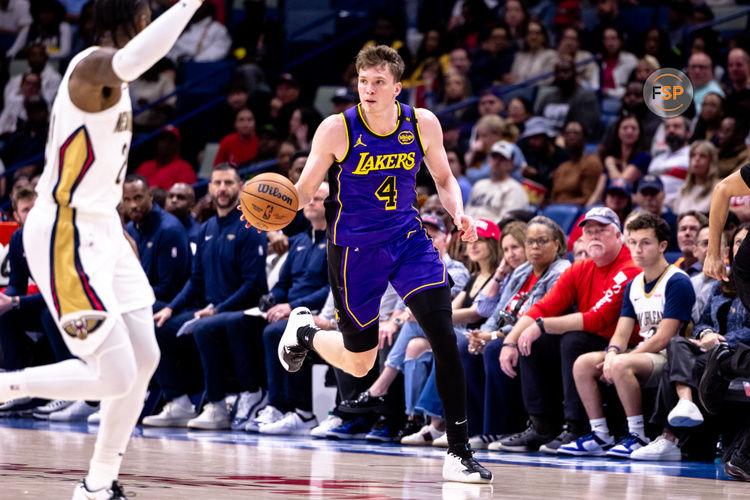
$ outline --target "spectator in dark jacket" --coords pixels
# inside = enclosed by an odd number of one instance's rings
[[[135,241],[140,261],[155,295],[154,312],[159,311],[176,296],[184,284],[186,275],[188,274],[190,257],[186,230],[176,217],[166,212],[153,202],[153,197],[146,179],[136,173],[126,176],[123,186],[122,204],[130,221],[126,227],[126,231]]]
[[[217,215],[207,220],[202,226],[201,236],[193,259],[191,276],[183,288],[169,304],[154,315],[157,339],[161,350],[161,358],[155,377],[168,402],[160,414],[144,418],[143,425],[163,427],[184,426],[200,429],[230,429],[230,421],[221,387],[222,381],[206,380],[208,402],[198,418],[188,397],[190,375],[199,371],[196,345],[203,336],[219,337],[227,341],[242,391],[252,394],[261,393],[259,378],[252,368],[257,365],[255,355],[262,361],[259,350],[253,343],[253,337],[247,334],[243,310],[257,304],[260,297],[267,289],[265,269],[266,235],[245,228],[237,207],[241,185],[237,171],[228,163],[214,167],[209,186],[209,194],[217,209]],[[197,311],[189,308],[197,302],[203,306]]]

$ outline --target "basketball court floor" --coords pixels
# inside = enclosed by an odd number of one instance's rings
[[[138,500],[159,499],[310,499],[332,500],[439,499],[454,500],[496,498],[597,499],[673,499],[686,500],[703,498],[750,499],[750,484],[730,480],[717,463],[639,463],[612,459],[562,458],[537,454],[515,454],[479,451],[476,456],[494,472],[495,480],[493,486],[446,483],[441,482],[442,450],[398,445],[372,445],[364,442],[319,440],[309,438],[261,436],[238,432],[196,432],[183,429],[152,429],[137,427],[123,464],[121,480],[127,492],[136,494]],[[85,475],[95,438],[96,427],[85,424],[52,423],[27,419],[0,419],[0,499],[46,498],[69,499],[75,483]]]

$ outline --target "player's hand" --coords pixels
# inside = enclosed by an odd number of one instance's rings
[[[282,303],[274,306],[269,309],[266,315],[266,320],[271,323],[288,318],[291,312],[291,306],[287,303]]]
[[[539,338],[542,333],[540,329],[538,324],[535,322],[527,327],[521,334],[518,340],[518,346],[520,354],[527,356],[531,354],[531,349],[533,342]]]
[[[708,276],[721,281],[729,281],[726,271],[726,265],[723,259],[719,256],[707,255],[703,265],[703,272]]]
[[[252,227],[251,223],[247,222],[244,216],[244,212],[240,217],[240,220],[245,222],[245,228],[248,229]],[[238,205],[237,208],[238,210],[242,211],[242,209],[241,205]],[[263,231],[257,227],[257,232],[260,233]]]
[[[173,310],[169,307],[165,307],[153,315],[153,319],[157,327],[161,327],[173,314]]]
[[[386,340],[388,346],[392,345],[393,341],[393,337],[394,333],[398,330],[398,327],[393,321],[389,320],[379,324],[379,332],[378,349],[383,349],[386,345]]]
[[[462,241],[471,242],[476,241],[477,237],[476,226],[474,221],[471,217],[467,215],[462,213],[458,213],[454,219],[454,223],[457,228],[461,231],[461,237]]]
[[[514,368],[518,365],[519,354],[518,350],[515,347],[502,345],[499,359],[502,371],[511,378],[515,378],[517,374]]]

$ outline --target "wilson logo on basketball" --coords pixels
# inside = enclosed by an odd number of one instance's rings
[[[257,188],[257,192],[260,194],[267,194],[275,198],[289,206],[292,206],[293,202],[292,198],[282,193],[278,187],[272,186],[268,184],[260,183]]]
[[[412,143],[413,142],[415,137],[413,133],[409,131],[402,131],[398,136],[398,142],[403,145],[407,145]]]

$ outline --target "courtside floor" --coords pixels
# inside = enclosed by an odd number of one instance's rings
[[[631,462],[612,459],[560,458],[538,454],[515,454],[480,451],[476,456],[496,474],[493,486],[465,485],[441,482],[440,473],[444,450],[396,445],[372,445],[364,442],[320,440],[308,438],[262,436],[238,432],[197,432],[180,429],[145,429],[138,427],[123,463],[121,480],[127,492],[137,494],[137,500],[160,499],[225,499],[254,498],[287,500],[305,498],[344,500],[425,499],[523,498],[568,499],[648,498],[653,499],[750,498],[750,484],[729,480],[719,464],[703,463]],[[0,419],[0,500],[26,498],[69,499],[76,481],[84,476],[91,453],[97,428],[86,424],[52,423],[28,419]]]

